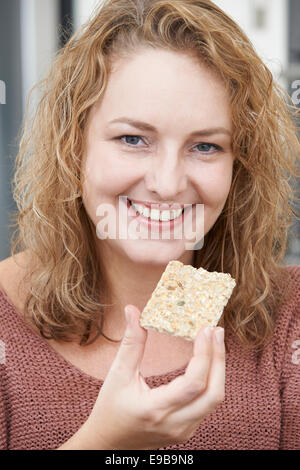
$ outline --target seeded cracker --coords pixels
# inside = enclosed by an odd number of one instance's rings
[[[209,326],[213,327],[217,325],[219,320],[236,284],[235,280],[228,274],[207,271],[202,268],[197,269],[190,265],[185,265],[178,261],[173,260],[169,262],[141,315],[140,320],[140,325],[147,329],[153,329],[160,332],[182,337],[188,340],[194,340],[199,330],[203,326]]]

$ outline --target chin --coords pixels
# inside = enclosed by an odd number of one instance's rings
[[[166,265],[169,261],[179,259],[185,252],[184,242],[181,240],[176,240],[172,241],[168,240],[126,240],[122,247],[123,253],[132,261],[136,263],[158,265]]]

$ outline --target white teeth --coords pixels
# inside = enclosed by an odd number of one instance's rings
[[[151,210],[147,207],[140,204],[136,204],[132,203],[133,208],[140,214],[143,216],[152,220],[159,221],[159,220],[163,221],[167,221],[172,220],[181,216],[183,209],[173,210],[166,210],[160,211],[157,209],[151,209]]]
[[[160,218],[160,211],[155,209],[152,209],[150,214],[150,218],[153,220],[154,220],[158,221]]]
[[[161,212],[160,216],[160,220],[162,221],[166,221],[170,220],[170,211],[166,210],[165,210]]]
[[[147,207],[143,207],[142,205],[142,208],[140,212],[141,213],[146,217],[148,217],[146,218],[150,217],[150,209]]]
[[[133,204],[132,202],[132,206],[140,213],[142,213],[145,206],[138,204]]]
[[[160,215],[160,220],[163,221],[173,220],[174,219],[180,217],[183,211],[183,209],[179,209],[177,210],[170,210],[172,211],[166,210],[162,211]]]

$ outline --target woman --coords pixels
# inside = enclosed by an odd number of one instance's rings
[[[25,127],[16,166],[14,195],[18,206],[18,236],[12,248],[21,247],[17,255],[0,263],[1,301],[1,338],[5,348],[5,360],[1,366],[0,433],[2,449],[262,449],[299,448],[299,404],[295,400],[299,370],[296,346],[299,335],[300,268],[284,265],[287,231],[291,223],[293,195],[291,177],[298,176],[299,148],[294,110],[240,28],[210,0],[106,0],[88,23],[62,49],[45,84],[41,101],[32,122]],[[168,262],[173,259],[212,271],[229,272],[237,283],[218,328],[200,330],[194,343],[139,327],[139,317]],[[127,231],[123,239],[98,224],[104,205],[115,210],[117,229],[123,229],[122,213],[139,228],[146,224],[160,234],[172,223],[149,221],[149,209],[162,210],[204,204],[204,247],[186,250],[185,238],[135,238]],[[183,218],[180,210],[175,223],[181,225]],[[137,218],[131,204],[141,213]],[[226,339],[226,382],[224,332]],[[175,217],[168,210],[163,217]]]

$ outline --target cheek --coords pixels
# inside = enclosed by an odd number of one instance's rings
[[[197,179],[197,183],[200,197],[205,205],[211,208],[218,209],[224,206],[230,190],[232,179],[232,164],[224,165],[226,164],[215,164],[217,165],[212,165],[201,172],[199,172],[199,178]]]
[[[103,146],[103,148],[99,148],[88,155],[85,164],[85,179],[83,184],[86,194],[96,193],[103,195],[116,195],[126,191],[131,182],[136,177],[137,169],[132,165],[130,165],[121,159],[111,151]]]

